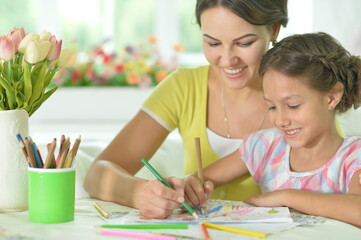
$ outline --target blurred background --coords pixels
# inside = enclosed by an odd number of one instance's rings
[[[177,64],[189,66],[201,64],[205,61],[201,53],[201,38],[200,31],[194,16],[195,0],[10,0],[0,0],[0,35],[4,35],[14,27],[23,27],[28,32],[35,32],[39,33],[46,30],[56,35],[58,39],[62,39],[65,47],[75,47],[78,52],[87,50],[106,43],[106,51],[118,51],[127,46],[141,42],[152,36],[156,37],[157,50],[165,60],[172,57],[174,53],[174,47],[179,44],[182,48],[177,57]],[[289,0],[289,24],[287,28],[282,30],[280,38],[295,33],[299,33],[319,31],[324,31],[333,35],[350,51],[357,54],[361,54],[361,0]]]
[[[61,86],[39,109],[30,119],[30,132],[33,138],[45,146],[54,136],[58,137],[62,134],[75,138],[81,133],[83,141],[77,161],[80,176],[84,176],[88,166],[95,157],[138,110],[142,103],[151,92],[153,86],[159,82],[177,66],[197,66],[206,63],[202,53],[202,42],[201,33],[194,14],[196,0],[0,0],[0,36],[6,34],[15,27],[23,27],[26,31],[40,34],[43,30],[47,30],[63,41],[63,47],[74,49],[74,55],[67,67],[58,71],[54,83]],[[288,27],[281,30],[278,40],[286,36],[297,33],[324,31],[334,36],[353,54],[361,55],[361,0],[288,0],[289,22]],[[153,158],[159,160],[153,164],[163,174],[171,169],[177,169],[168,175],[181,176],[183,167],[182,163],[183,151],[180,135],[173,131]],[[346,136],[361,135],[361,130],[358,126],[361,120],[361,112],[357,115],[346,114],[340,121]],[[166,161],[171,157],[180,161]]]

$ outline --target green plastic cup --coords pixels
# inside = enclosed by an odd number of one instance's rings
[[[74,220],[75,189],[75,168],[52,169],[34,168],[28,167],[28,191],[29,219],[31,222],[46,223],[60,223],[72,221]]]

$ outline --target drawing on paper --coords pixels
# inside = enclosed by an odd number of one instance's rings
[[[125,221],[146,222],[152,222],[177,223],[175,222],[186,223],[211,222],[218,223],[239,223],[262,222],[293,222],[288,207],[277,207],[273,208],[267,207],[256,207],[247,205],[242,202],[218,200],[208,200],[205,213],[202,213],[198,210],[196,210],[200,220],[197,220],[187,212],[185,212],[180,209],[173,212],[168,218],[164,219],[146,218],[140,214],[139,210],[131,210],[125,217]]]

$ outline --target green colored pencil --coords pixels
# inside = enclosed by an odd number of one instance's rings
[[[115,228],[134,229],[188,229],[188,225],[186,224],[122,224],[120,225],[101,225],[98,227],[105,228]]]
[[[159,180],[165,185],[170,188],[173,189],[173,187],[157,172],[150,164],[150,163],[143,158],[141,161],[157,178]],[[182,204],[187,210],[190,213],[198,220],[198,216],[194,210],[190,207],[186,201],[185,200]]]

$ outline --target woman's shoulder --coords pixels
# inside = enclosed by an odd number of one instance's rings
[[[204,65],[206,66],[190,67],[179,67],[173,71],[170,75],[159,84],[160,85],[164,88],[171,89],[169,88],[186,89],[192,89],[197,88],[201,86],[204,86],[206,80],[207,82],[208,78],[208,73],[209,65]]]
[[[173,71],[171,75],[170,76],[179,80],[180,81],[192,81],[195,79],[207,79],[208,73],[209,65],[204,65],[206,66],[190,67],[179,67]]]

